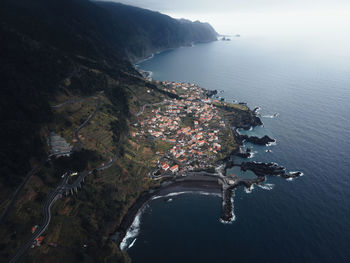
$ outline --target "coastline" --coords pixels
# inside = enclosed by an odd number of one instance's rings
[[[142,63],[153,58],[156,55],[158,55],[164,52],[175,50],[179,48],[182,48],[193,47],[196,45],[201,44],[205,44],[213,42],[218,41],[218,39],[214,40],[199,42],[193,42],[186,45],[175,47],[171,47],[158,50],[146,55],[142,57],[138,57],[133,59],[131,59],[131,63],[136,67],[137,65]]]
[[[220,221],[224,223],[231,223],[235,218],[233,212],[233,202],[234,190],[241,185],[250,190],[253,184],[259,185],[266,181],[267,176],[279,176],[289,180],[304,175],[300,172],[292,172],[287,174],[285,168],[274,163],[263,163],[251,162],[235,163],[232,157],[237,156],[243,158],[250,158],[253,154],[250,150],[245,152],[241,151],[245,142],[250,142],[254,144],[268,146],[277,141],[267,136],[261,138],[239,134],[238,128],[249,130],[254,127],[263,125],[259,111],[259,107],[252,110],[247,107],[246,112],[231,108],[230,103],[213,103],[214,106],[226,113],[225,120],[229,125],[233,136],[233,140],[238,147],[235,148],[229,152],[225,152],[224,156],[217,160],[212,170],[202,170],[190,172],[186,172],[183,176],[162,177],[160,185],[142,193],[140,195],[124,216],[120,225],[110,238],[120,247],[134,221],[150,201],[157,196],[164,196],[168,194],[186,191],[204,192],[214,190],[221,193],[222,201],[222,209]],[[228,169],[238,165],[242,171],[250,170],[257,176],[253,179],[244,179],[225,175]],[[207,93],[208,99],[218,93],[216,90],[210,90],[204,89]],[[145,72],[140,69],[134,64],[136,70],[144,77]],[[153,58],[153,54],[145,60]]]
[[[220,217],[221,223],[229,223],[234,221],[235,217],[233,213],[233,202],[234,190],[241,186],[245,187],[249,191],[254,184],[259,185],[266,181],[267,176],[278,176],[288,180],[292,180],[303,175],[303,173],[298,171],[286,173],[286,169],[282,166],[278,166],[278,164],[274,163],[246,162],[239,164],[234,162],[232,158],[234,156],[245,158],[250,158],[251,152],[241,152],[241,148],[246,140],[242,138],[236,128],[232,128],[234,132],[234,137],[239,146],[238,148],[227,154],[225,158],[218,160],[215,166],[215,171],[222,175],[221,178],[211,171],[201,170],[186,174],[188,175],[172,178],[164,178],[159,186],[142,193],[125,215],[119,227],[110,237],[119,247],[123,241],[136,218],[153,198],[157,196],[164,196],[168,194],[174,193],[191,191],[196,192],[206,192],[210,193],[215,192],[220,193],[222,200],[222,211]],[[225,181],[230,178],[226,176],[227,170],[235,166],[240,166],[242,171],[250,170],[257,176],[253,179],[239,179],[237,177],[231,185],[225,185]],[[256,111],[251,111],[258,120],[252,124],[241,128],[248,129],[257,126],[262,125],[260,118],[256,116]],[[256,144],[262,144],[259,140]]]
[[[210,175],[208,172],[202,171],[207,175],[202,175],[198,171],[199,175],[188,175],[182,178],[166,179],[158,187],[149,189],[148,191],[142,193],[125,215],[118,229],[110,237],[117,245],[119,248],[136,218],[153,198],[158,196],[163,197],[171,193],[188,192],[194,192],[217,193],[221,195],[222,199],[222,211],[220,217],[220,221],[223,223],[229,223],[235,220],[235,217],[233,211],[233,204],[234,190],[242,185],[244,187],[249,191],[253,185],[260,185],[266,181],[267,176],[279,176],[287,180],[292,180],[297,177],[304,176],[302,172],[297,171],[286,174],[284,166],[283,168],[274,163],[268,163],[248,162],[241,164],[236,164],[232,162],[231,157],[237,155],[237,152],[232,152],[225,160],[221,160],[223,167],[224,175],[228,169],[235,166],[240,166],[243,171],[243,169],[252,171],[258,176],[253,179],[238,179],[231,185],[225,188],[220,178],[214,176],[214,174]],[[254,165],[255,164],[259,166],[263,165],[264,167],[257,172]],[[252,167],[244,167],[248,165],[251,163]],[[267,168],[270,171],[263,171]]]
[[[126,236],[127,233],[134,221],[136,217],[153,198],[157,196],[165,196],[171,193],[184,192],[210,192],[221,193],[221,187],[217,180],[184,180],[180,181],[175,181],[170,182],[165,180],[162,185],[156,188],[150,189],[149,191],[142,193],[132,206],[124,217],[120,226],[116,232],[111,235],[111,239],[116,242],[117,246],[120,247],[120,245]]]

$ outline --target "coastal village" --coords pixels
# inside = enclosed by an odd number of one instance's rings
[[[171,148],[160,156],[156,166],[150,173],[151,179],[159,179],[165,176],[181,175],[185,176],[188,171],[201,170],[210,168],[217,159],[219,154],[222,150],[222,145],[221,138],[223,134],[223,129],[227,128],[219,109],[214,105],[220,100],[213,100],[207,96],[207,91],[193,84],[173,82],[162,82],[160,84],[164,91],[177,95],[179,99],[167,99],[161,103],[149,105],[148,110],[143,111],[139,116],[139,121],[133,125],[138,129],[132,135],[136,137],[149,137],[154,140],[160,140],[169,144]]]

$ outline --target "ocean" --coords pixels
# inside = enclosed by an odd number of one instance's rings
[[[181,48],[164,52],[138,65],[143,70],[151,71],[153,79],[173,81],[193,82],[204,88],[222,90],[219,95],[230,101],[247,102],[251,109],[259,105],[264,126],[253,129],[249,134],[261,136],[266,134],[277,140],[277,144],[269,147],[249,145],[255,153],[251,161],[275,162],[286,167],[290,171],[302,171],[304,176],[291,181],[280,178],[268,178],[265,187],[256,187],[249,192],[242,187],[235,190],[234,201],[235,221],[229,224],[220,223],[221,198],[217,194],[205,195],[191,192],[172,196],[171,199],[160,198],[150,201],[133,226],[133,232],[123,245],[134,262],[322,262],[350,262],[350,73],[350,54],[348,49],[339,49],[336,42],[331,41],[312,43],[306,39],[281,39],[265,37],[242,36],[228,41],[220,41]]]

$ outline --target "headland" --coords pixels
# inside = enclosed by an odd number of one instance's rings
[[[261,138],[240,134],[239,129],[249,129],[263,124],[256,109],[252,110],[244,103],[235,104],[226,102],[222,99],[218,99],[216,90],[211,91],[201,88],[194,83],[164,82],[155,81],[156,88],[167,94],[168,98],[156,103],[143,105],[137,115],[137,120],[133,125],[132,135],[140,145],[149,140],[156,141],[163,146],[156,153],[158,157],[156,164],[148,174],[149,179],[156,182],[156,186],[145,192],[139,197],[123,219],[113,239],[120,245],[136,216],[151,199],[165,193],[191,190],[196,191],[220,191],[222,198],[222,209],[220,220],[225,223],[233,222],[234,218],[232,200],[235,188],[243,186],[249,189],[255,184],[260,184],[264,182],[267,176],[279,176],[285,178],[294,178],[300,176],[302,172],[287,173],[285,168],[274,163],[263,163],[251,162],[235,163],[233,156],[237,156],[248,159],[251,155],[250,150],[242,151],[244,142],[248,142],[259,145],[268,145],[277,141],[267,136]],[[232,174],[227,176],[227,169],[238,165],[242,171],[251,171],[257,176],[253,179],[243,179]]]

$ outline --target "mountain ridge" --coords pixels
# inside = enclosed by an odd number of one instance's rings
[[[194,43],[203,43],[217,40],[218,33],[214,29],[209,23],[203,23],[198,21],[192,22],[185,19],[175,19],[169,16],[153,11],[136,7],[113,2],[95,1],[94,3],[108,11],[111,15],[111,16],[118,25],[122,25],[122,33],[128,30],[130,26],[134,26],[136,23],[136,34],[127,34],[123,35],[123,40],[126,45],[126,52],[131,61],[135,61],[149,56],[153,53],[159,52],[166,49],[190,45]]]

